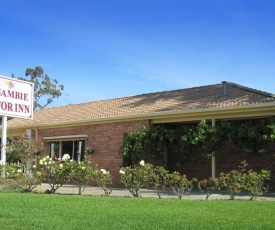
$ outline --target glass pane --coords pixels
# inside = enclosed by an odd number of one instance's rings
[[[62,143],[62,157],[66,154],[68,154],[70,157],[71,160],[73,156],[73,141],[65,141],[60,143]]]
[[[79,141],[75,141],[74,144],[74,160],[78,161],[79,147]]]
[[[53,158],[60,158],[59,154],[60,144],[59,142],[51,142],[50,145],[50,157]]]
[[[84,157],[84,149],[85,141],[74,141],[74,148],[73,155],[73,159],[77,161],[82,161]]]
[[[63,154],[67,154],[71,157],[69,158],[72,159],[76,161],[82,161],[84,157],[85,141],[65,141],[63,142],[51,142],[50,145],[50,153],[49,155],[53,158],[61,158],[65,155]]]

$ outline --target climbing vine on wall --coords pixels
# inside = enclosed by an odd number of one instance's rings
[[[123,156],[124,160],[124,166],[128,166],[131,164],[136,164],[141,158],[145,153],[146,143],[148,141],[148,137],[147,137],[149,133],[150,132],[146,131],[145,127],[143,127],[139,130],[137,130],[127,133],[124,138],[123,144],[120,148],[120,155]]]
[[[217,121],[215,127],[203,120],[197,124],[193,124],[171,125],[173,124],[159,125],[155,126],[151,131],[148,131],[144,128],[138,131],[134,131],[127,134],[120,149],[120,154],[132,164],[137,164],[143,155],[143,159],[162,156],[168,151],[175,153],[182,160],[187,159],[191,159],[194,152],[194,148],[198,147],[203,149],[204,154],[206,157],[217,156],[219,155],[224,141],[229,140],[249,154],[257,155],[264,154],[266,151],[268,143],[275,140],[275,118],[269,118],[267,119],[248,120],[236,121]]]
[[[275,121],[274,117],[269,119],[247,120],[241,122],[239,121],[232,123],[231,126],[230,138],[233,142],[235,144],[246,152],[253,155],[260,155],[266,153],[268,143],[275,140]]]

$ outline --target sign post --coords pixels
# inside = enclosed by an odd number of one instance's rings
[[[1,156],[2,172],[2,178],[5,178],[5,171],[6,155],[6,150],[5,145],[6,147],[7,130],[7,118],[8,117],[4,116],[2,118],[2,131],[1,152]]]
[[[2,177],[5,177],[6,153],[7,126],[7,117],[16,117],[26,119],[33,119],[33,101],[34,83],[29,82],[7,77],[0,75],[0,114],[2,117],[2,128],[1,151],[1,163],[3,166]]]

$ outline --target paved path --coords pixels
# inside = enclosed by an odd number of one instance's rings
[[[56,192],[58,194],[78,194],[78,187],[74,185],[70,185],[66,184],[59,188]],[[192,190],[189,195],[185,195],[182,199],[197,200],[205,200],[206,195],[198,190]],[[99,187],[87,186],[82,195],[94,195],[99,196],[104,195],[103,190]],[[124,188],[113,188],[112,192],[110,196],[125,197],[133,197],[128,190]],[[221,192],[213,194],[209,198],[209,200],[228,200],[230,195],[225,191],[221,191]],[[157,198],[159,197],[153,190],[149,189],[142,189],[141,192],[142,197]],[[265,196],[261,196],[256,200],[268,200],[275,201],[275,192],[270,192],[263,195]],[[173,194],[172,190],[164,190],[162,193],[162,198],[177,198],[177,196]],[[43,183],[35,189],[38,192],[43,192],[50,188],[49,184]],[[248,200],[250,195],[246,193],[242,193],[235,198],[237,199],[244,199]]]

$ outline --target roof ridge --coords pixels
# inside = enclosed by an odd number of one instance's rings
[[[242,85],[231,82],[226,81],[222,81],[222,83],[212,84],[204,85],[200,86],[196,86],[185,88],[176,89],[170,90],[166,90],[154,92],[144,93],[139,94],[135,95],[119,97],[115,98],[104,99],[94,100],[91,101],[74,104],[71,104],[59,106],[54,107],[44,108],[40,110],[36,110],[38,111],[51,109],[58,108],[66,107],[70,106],[74,107],[78,106],[87,105],[94,103],[107,102],[107,101],[111,102],[116,100],[129,99],[137,97],[141,97],[159,94],[170,93],[184,91],[194,89],[198,89],[206,87],[217,86],[225,83],[228,85],[242,89],[248,91],[259,94],[265,96],[273,98],[275,98],[275,94],[270,93],[252,88],[247,87]]]
[[[207,87],[217,85],[219,84],[211,84],[211,85],[195,86],[186,88],[182,88],[169,90],[159,91],[147,93],[143,93],[135,95],[130,96],[126,96],[117,98],[112,98],[114,99],[118,99],[127,98],[136,97],[150,95],[155,94],[159,94],[172,92],[181,91],[192,89]]]
[[[228,84],[229,84],[229,85],[243,89],[249,91],[260,94],[264,96],[266,96],[270,97],[275,98],[275,94],[269,93],[265,91],[260,90],[245,86],[231,82],[225,81],[222,82]]]

